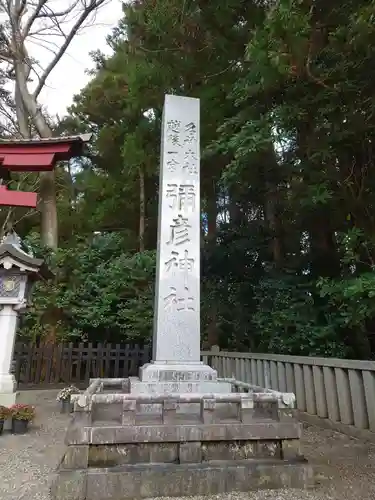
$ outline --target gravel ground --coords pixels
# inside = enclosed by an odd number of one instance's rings
[[[209,497],[191,497],[191,500],[369,500],[375,499],[375,446],[331,431],[310,427],[304,430],[303,444],[305,456],[316,468],[318,475],[318,484],[313,490],[285,490],[215,495]],[[50,500],[48,491],[51,477],[63,453],[64,448],[63,444],[64,434],[69,417],[60,414],[55,398],[57,391],[26,391],[21,393],[19,401],[36,404],[39,416],[26,436],[3,435],[0,439],[0,500]]]

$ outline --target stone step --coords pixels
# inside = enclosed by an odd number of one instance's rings
[[[304,461],[258,460],[246,461],[225,461],[213,463],[197,464],[130,465],[111,469],[89,469],[85,471],[61,471],[54,482],[51,491],[53,499],[64,500],[70,499],[101,500],[132,500],[144,498],[163,497],[173,497],[203,495],[213,495],[227,492],[287,488],[307,488],[313,486],[314,482],[313,469]]]

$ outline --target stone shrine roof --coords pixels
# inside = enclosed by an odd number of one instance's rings
[[[16,261],[20,262],[21,266],[23,263],[24,265],[38,268],[38,275],[43,278],[46,279],[53,277],[53,273],[49,270],[43,259],[39,259],[32,256],[23,251],[22,249],[14,244],[5,242],[5,243],[0,244],[0,260],[8,255]]]

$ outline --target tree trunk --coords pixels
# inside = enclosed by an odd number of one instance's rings
[[[15,87],[15,100],[16,110],[17,122],[20,134],[24,139],[30,138],[30,132],[28,119],[29,115],[25,107],[20,91],[19,85],[16,80]]]
[[[282,202],[280,188],[279,169],[274,146],[270,145],[267,151],[265,151],[263,162],[264,162],[263,176],[265,192],[264,195],[264,203],[263,207],[265,220],[267,229],[270,235],[270,255],[276,268],[281,268],[284,258],[284,245],[282,231],[282,224],[280,215]]]
[[[41,239],[43,244],[55,250],[58,246],[58,225],[56,201],[55,178],[55,174],[53,170],[52,172],[42,172],[40,175],[40,193],[41,201],[40,205],[41,217]],[[52,137],[52,132],[48,124],[39,108],[35,99],[29,92],[27,86],[27,71],[23,63],[17,63],[15,68],[17,87],[20,97],[24,107],[24,112],[29,115],[37,131],[41,138],[48,138]]]
[[[281,224],[280,219],[277,214],[278,214],[280,210],[279,206],[278,193],[277,187],[272,186],[270,183],[266,183],[266,189],[264,210],[268,228],[271,234],[270,251],[274,263],[276,267],[280,268],[283,260],[283,247],[281,233]]]
[[[52,249],[56,250],[58,246],[58,224],[56,200],[55,181],[55,171],[43,172],[40,175],[41,221],[41,240],[44,245]]]
[[[238,227],[242,225],[246,225],[248,223],[245,211],[241,210],[241,206],[237,200],[238,196],[237,196],[233,187],[229,188],[229,199],[228,204],[229,220],[232,227]]]
[[[209,185],[207,191],[207,247],[212,248],[216,247],[217,224],[217,217],[218,213],[215,181],[212,181]],[[219,331],[217,323],[217,318],[218,314],[216,302],[213,302],[210,307],[208,316],[207,337],[208,346],[218,345],[219,341]]]
[[[139,176],[140,196],[139,201],[140,205],[139,224],[139,251],[142,252],[145,250],[144,238],[145,236],[145,177],[144,170],[141,166],[139,169]]]
[[[310,253],[311,267],[311,271],[314,276],[322,276],[336,278],[340,273],[340,260],[337,248],[334,230],[331,227],[329,211],[321,209],[322,210],[316,210],[309,220]]]

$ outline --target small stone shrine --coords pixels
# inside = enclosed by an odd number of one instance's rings
[[[313,472],[301,454],[299,447],[302,426],[294,420],[291,411],[294,395],[275,392],[244,384],[249,392],[234,392],[235,381],[218,379],[217,372],[200,361],[200,196],[199,99],[166,95],[162,128],[157,265],[153,341],[153,361],[140,369],[139,378],[119,379],[93,379],[85,393],[74,397],[74,413],[66,435],[66,449],[52,487],[52,499],[57,500],[120,500],[168,496],[203,495],[268,488],[307,487],[313,483]]]
[[[22,242],[16,233],[12,232],[4,237],[0,245],[0,368],[0,405],[10,406],[16,402],[16,381],[11,371],[12,360],[19,313],[26,308],[32,285],[38,279],[45,279],[52,276],[42,260],[37,259],[22,249]]]

